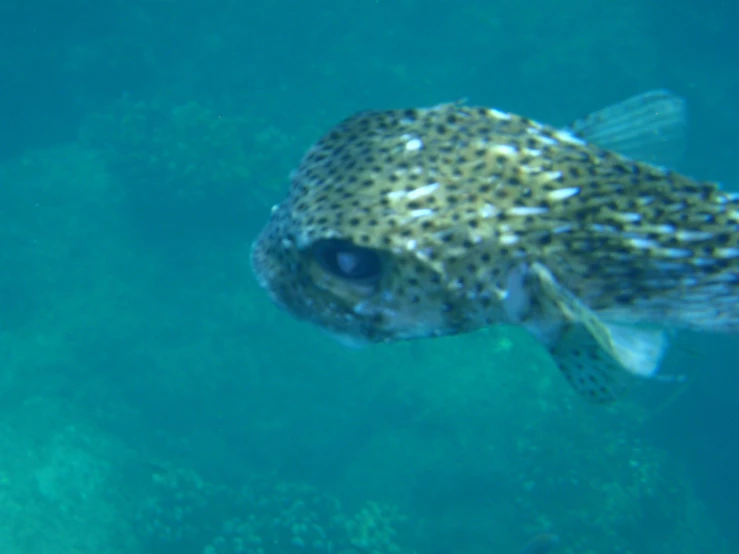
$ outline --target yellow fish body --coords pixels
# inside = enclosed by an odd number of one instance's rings
[[[676,150],[684,123],[683,100],[665,91],[652,91],[595,113],[563,130],[495,109],[449,104],[421,109],[362,112],[337,125],[310,149],[293,175],[289,197],[273,209],[273,215],[253,246],[252,265],[260,283],[286,311],[353,342],[383,342],[463,333],[500,323],[524,326],[549,348],[555,361],[577,391],[595,402],[611,402],[621,394],[629,375],[651,376],[657,371],[666,347],[665,329],[676,328],[733,332],[739,330],[739,201],[712,183],[697,181],[660,166]]]

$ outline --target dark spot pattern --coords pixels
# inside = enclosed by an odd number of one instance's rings
[[[355,307],[366,301],[357,291],[333,290],[338,284],[322,282],[306,254],[311,244],[329,238],[339,238],[383,253],[388,267],[380,286],[390,313],[415,314],[430,321],[422,331],[430,335],[464,332],[502,319],[499,292],[505,290],[511,269],[535,262],[544,263],[565,287],[595,310],[637,310],[646,318],[706,326],[739,328],[739,201],[719,190],[717,186],[619,156],[559,130],[524,118],[479,107],[450,104],[432,108],[362,112],[336,125],[310,149],[293,175],[290,194],[276,211],[254,247],[254,268],[277,301],[295,314],[328,328],[379,341],[407,336],[380,312],[365,316]]]

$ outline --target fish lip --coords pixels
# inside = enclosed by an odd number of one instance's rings
[[[270,290],[270,273],[265,266],[266,266],[264,259],[265,255],[261,238],[258,238],[252,242],[250,253],[250,268],[260,287],[266,290]]]
[[[322,331],[341,345],[351,349],[363,349],[372,345],[374,342],[364,335],[348,333],[344,331],[340,332],[333,329],[321,328]]]

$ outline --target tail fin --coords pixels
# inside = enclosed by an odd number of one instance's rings
[[[685,151],[685,131],[687,123],[686,103],[684,99],[666,90],[653,90],[629,98],[621,102],[604,108],[572,123],[567,129],[587,141],[630,158],[659,166],[674,168],[680,163]]]

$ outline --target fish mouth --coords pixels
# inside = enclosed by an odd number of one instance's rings
[[[271,288],[270,284],[274,276],[274,272],[269,270],[269,265],[262,238],[260,236],[252,243],[250,251],[250,268],[257,282],[261,288],[269,292]]]
[[[326,334],[338,343],[345,347],[355,350],[363,349],[373,344],[373,342],[365,337],[361,336],[338,332],[327,329],[323,329]]]

